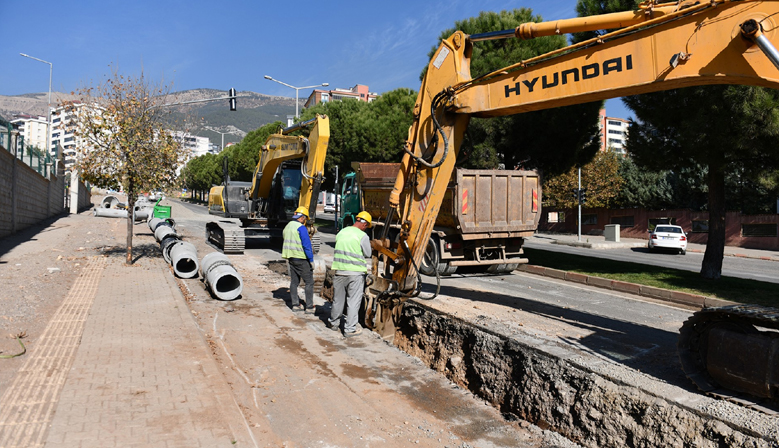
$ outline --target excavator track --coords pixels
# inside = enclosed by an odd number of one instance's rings
[[[235,254],[243,254],[245,247],[245,235],[244,230],[238,223],[227,220],[219,220],[206,223],[206,240],[221,249],[226,254],[230,253]]]
[[[735,305],[723,307],[706,308],[693,314],[681,327],[678,343],[678,351],[683,370],[699,389],[709,395],[727,400],[772,415],[779,415],[779,309],[755,305]]]

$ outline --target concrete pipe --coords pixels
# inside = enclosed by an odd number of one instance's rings
[[[176,275],[181,278],[192,278],[197,277],[199,265],[197,257],[197,251],[195,246],[189,242],[178,241],[171,247],[170,252],[171,264]]]
[[[172,218],[168,218],[164,220],[154,217],[150,217],[148,224],[149,227],[152,232],[156,232],[159,226],[166,226],[175,229],[175,222]]]
[[[227,256],[219,252],[212,252],[203,257],[201,261],[201,273],[213,296],[219,300],[230,301],[237,299],[241,295],[243,284],[242,279],[230,262]]]
[[[107,196],[102,200],[101,204],[102,208],[117,208],[120,203],[120,201],[114,196]]]
[[[154,209],[139,206],[135,206],[133,215],[136,222],[141,221],[147,220],[152,213]]]
[[[176,231],[172,228],[164,225],[160,225],[155,229],[154,235],[156,240],[161,243],[165,238],[172,236],[178,237]]]
[[[167,263],[171,264],[170,252],[172,248],[179,240],[178,236],[174,234],[170,234],[160,242],[160,248],[164,259]]]
[[[106,208],[94,208],[94,216],[99,217],[124,218],[127,218],[127,211],[118,209]]]
[[[155,232],[157,227],[162,223],[164,222],[164,221],[158,218],[152,217],[148,220],[148,224],[150,231]]]

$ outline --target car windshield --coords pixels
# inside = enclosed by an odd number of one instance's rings
[[[678,234],[682,233],[682,229],[678,227],[658,226],[655,230],[656,233],[678,233]]]

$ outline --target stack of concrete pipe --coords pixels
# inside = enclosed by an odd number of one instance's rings
[[[157,218],[153,218],[148,221],[149,227],[159,244],[164,258],[173,268],[176,275],[181,278],[195,278],[199,272],[214,297],[220,300],[231,301],[240,297],[244,285],[241,277],[224,254],[217,252],[208,253],[198,264],[197,249],[193,244],[182,241],[175,230],[175,221],[169,218],[164,220]]]
[[[201,261],[201,274],[205,282],[214,297],[220,300],[229,301],[235,300],[241,295],[243,284],[241,277],[230,262],[227,256],[219,252],[213,252],[206,255]]]

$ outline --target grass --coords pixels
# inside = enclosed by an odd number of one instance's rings
[[[718,280],[709,280],[701,278],[700,273],[635,263],[629,263],[599,258],[553,252],[535,249],[525,248],[524,251],[531,264],[588,275],[666,289],[680,291],[737,302],[779,307],[779,284],[723,276]]]

